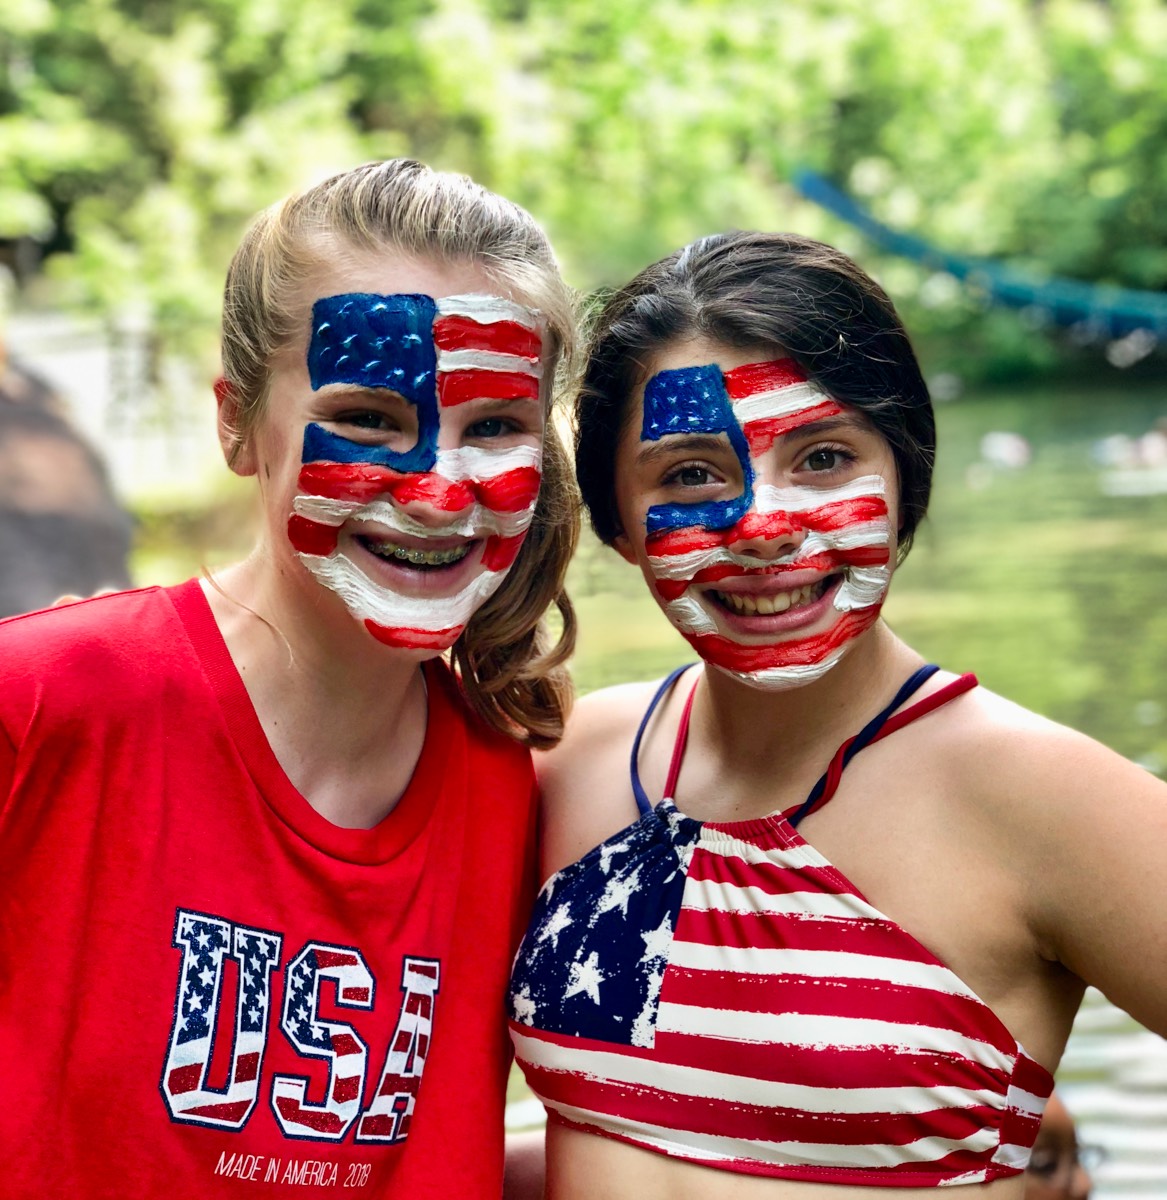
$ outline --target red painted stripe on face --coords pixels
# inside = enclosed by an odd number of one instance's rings
[[[364,623],[367,630],[374,638],[385,645],[400,649],[431,649],[440,651],[449,648],[456,641],[465,626],[460,626],[442,630],[431,631],[400,627],[389,627],[380,625],[370,619],[366,619]]]
[[[539,381],[532,375],[522,372],[511,372],[480,369],[469,369],[438,373],[438,390],[440,405],[448,407],[479,399],[519,400],[524,399],[539,400]]]
[[[745,673],[770,669],[778,669],[816,664],[850,640],[864,632],[874,624],[878,617],[881,605],[873,605],[866,608],[844,613],[828,630],[811,636],[784,642],[759,645],[745,645],[718,634],[691,635],[687,638],[703,659],[726,670]]]
[[[299,553],[324,557],[332,553],[337,547],[339,532],[338,528],[312,521],[297,514],[293,514],[288,521],[288,537],[294,549]]]
[[[791,531],[827,533],[838,531],[851,525],[865,523],[888,517],[887,503],[881,496],[864,496],[853,499],[834,502],[800,512],[763,514],[752,511],[746,513],[736,525],[727,530],[709,530],[696,526],[684,529],[663,531],[646,539],[646,549],[653,557],[666,557],[731,546],[737,541],[775,538],[789,535]]]
[[[808,378],[796,361],[789,357],[760,363],[746,364],[723,373],[726,389],[731,400],[739,400],[760,392],[770,391],[808,382]]]
[[[501,513],[516,513],[530,508],[536,502],[541,480],[541,473],[533,467],[518,467],[493,477],[474,481],[474,489],[484,505],[493,511]]]
[[[483,324],[468,317],[451,315],[436,318],[433,327],[435,345],[442,351],[478,350],[511,355],[531,360],[539,360],[542,345],[539,333],[513,321],[500,321]]]
[[[364,504],[372,501],[389,491],[394,482],[406,478],[406,474],[379,465],[318,462],[306,463],[301,469],[298,482],[300,490],[306,494],[340,501]]]
[[[768,451],[777,439],[805,425],[842,414],[845,410],[836,401],[828,400],[788,415],[748,421],[742,426],[747,441],[751,458],[756,458]]]
[[[518,467],[492,477],[453,482],[434,472],[405,473],[379,466],[364,464],[339,464],[317,462],[303,466],[298,480],[302,493],[350,503],[366,504],[387,495],[399,505],[421,500],[445,511],[460,511],[478,499],[488,508],[498,513],[515,513],[530,507],[536,501],[541,479],[541,473],[534,467]]]
[[[692,578],[679,580],[659,579],[655,581],[656,591],[666,602],[676,599],[691,586],[718,583],[727,579],[767,577],[780,577],[784,574],[803,573],[809,570],[828,574],[850,567],[886,566],[890,559],[890,550],[885,542],[844,550],[832,550],[798,559],[792,563],[767,566],[747,570],[730,563],[720,564],[700,570]]]
[[[390,487],[389,493],[396,504],[405,505],[415,502],[421,502],[444,512],[457,512],[473,506],[475,499],[475,490],[468,481],[452,482],[433,472],[404,475]]]
[[[492,571],[506,570],[513,564],[526,537],[526,532],[510,537],[495,535],[488,537],[485,542],[482,562],[485,569]]]

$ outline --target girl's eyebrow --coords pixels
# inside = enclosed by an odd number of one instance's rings
[[[723,452],[730,446],[726,434],[698,434],[678,433],[662,435],[659,439],[651,441],[642,441],[635,460],[637,465],[645,464],[650,465],[657,459],[674,456],[678,451],[697,454]]]
[[[780,436],[783,441],[795,438],[809,437],[813,438],[841,430],[870,431],[870,425],[860,413],[845,412],[834,416],[825,417],[790,429]]]

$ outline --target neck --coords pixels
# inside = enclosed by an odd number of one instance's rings
[[[838,745],[886,705],[902,682],[922,663],[921,657],[899,640],[881,620],[855,640],[843,658],[820,679],[801,686],[778,690],[756,688],[714,668],[707,667],[693,720],[700,720],[705,742],[716,747],[718,756],[738,774],[772,775],[775,761],[781,761],[796,771],[802,764],[820,771]]]
[[[417,660],[378,644],[347,611],[340,599],[308,576],[283,571],[259,549],[246,561],[220,573],[204,588],[222,634],[277,758],[295,785],[313,806],[340,825],[369,825],[382,817],[407,782],[425,730],[424,687]],[[361,799],[363,779],[379,781],[370,791],[368,805]],[[388,782],[401,772],[398,789]]]

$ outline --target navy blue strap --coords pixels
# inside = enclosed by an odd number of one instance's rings
[[[940,669],[936,664],[926,664],[913,673],[901,687],[891,702],[856,735],[847,748],[843,756],[842,764],[843,768],[877,736],[880,730],[894,712]],[[788,818],[790,825],[795,826],[811,811],[822,796],[828,780],[829,770],[822,775],[809,794],[807,800]]]
[[[643,716],[636,734],[631,753],[630,772],[633,793],[639,810],[642,815],[651,812],[653,807],[641,783],[638,768],[639,749],[647,726],[654,712],[663,698],[668,692],[678,677],[694,664],[690,663],[678,667],[666,677],[653,697]]]

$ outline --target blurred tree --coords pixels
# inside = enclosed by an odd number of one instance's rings
[[[1140,287],[1167,287],[1167,12],[1161,0],[982,0],[941,6],[926,0],[588,0],[331,0],[7,0],[0,21],[0,237],[33,236],[44,245],[48,270],[80,300],[105,312],[136,307],[171,346],[197,347],[213,327],[225,261],[246,218],[286,190],[367,157],[412,153],[445,167],[463,169],[529,206],[550,228],[574,282],[586,288],[620,280],[650,259],[702,232],[736,225],[793,228],[835,241],[875,266],[919,330],[1011,362],[1037,343],[922,269],[876,260],[854,234],[800,200],[787,183],[793,164],[813,165],[853,192],[880,218],[961,252],[1014,257],[1046,270]]]

